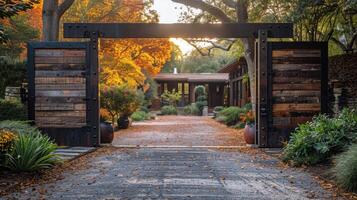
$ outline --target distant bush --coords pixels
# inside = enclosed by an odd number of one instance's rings
[[[220,111],[217,115],[216,120],[225,124],[229,126],[232,126],[238,123],[242,114],[246,112],[246,110],[242,108],[238,107],[229,107]]]
[[[7,120],[26,120],[27,118],[26,112],[26,108],[20,101],[14,100],[8,100],[0,99],[0,121]]]
[[[353,144],[349,149],[349,150],[341,154],[336,157],[336,164],[333,171],[336,175],[337,183],[342,187],[349,191],[356,192],[357,192],[357,144]]]
[[[161,115],[176,115],[178,114],[177,109],[176,107],[172,106],[163,106],[161,109]]]
[[[200,111],[196,105],[197,104],[193,103],[184,107],[184,114],[187,115],[192,115],[196,116],[200,115]]]
[[[206,89],[203,85],[198,85],[197,87],[196,85],[194,92],[195,90],[195,94],[197,97],[195,104],[198,109],[200,113],[201,116],[204,108],[204,107],[208,105]]]
[[[0,98],[4,98],[5,93],[5,89],[7,86],[20,87],[23,82],[25,81],[26,77],[26,64],[25,62],[11,63],[6,62],[2,60],[0,60]]]
[[[332,119],[325,115],[320,115],[316,117],[310,122],[300,125],[291,135],[290,141],[285,147],[283,153],[283,159],[285,162],[289,162],[294,165],[311,165],[328,160],[333,155],[341,152],[345,150],[353,143],[357,142],[357,113],[355,110],[345,109],[336,117]]]
[[[131,116],[131,119],[134,121],[140,121],[149,120],[150,118],[150,114],[146,112],[142,111],[138,111],[134,112]]]
[[[34,133],[36,134],[39,132],[37,128],[30,125],[28,122],[24,121],[11,121],[7,120],[5,121],[0,121],[0,129],[3,129],[8,130],[17,134],[18,135],[26,134],[30,134]]]

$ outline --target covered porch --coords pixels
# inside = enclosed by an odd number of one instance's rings
[[[154,79],[158,85],[158,97],[166,91],[175,91],[182,95],[178,105],[182,107],[191,103],[194,103],[196,99],[194,90],[196,86],[201,85],[205,86],[207,94],[208,104],[208,108],[213,108],[217,106],[221,106],[228,105],[229,97],[229,73],[166,73],[161,73],[154,77]]]

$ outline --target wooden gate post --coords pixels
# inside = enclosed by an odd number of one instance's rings
[[[268,120],[270,111],[269,104],[270,101],[268,93],[269,89],[268,74],[268,67],[267,69],[268,61],[268,48],[267,44],[268,32],[267,30],[259,30],[258,35],[258,56],[257,60],[258,62],[258,69],[256,77],[258,78],[258,84],[256,87],[258,88],[257,93],[257,111],[258,124],[257,122],[258,139],[258,143],[259,147],[267,147],[267,138],[269,122]]]
[[[87,81],[90,81],[90,87],[87,87],[88,101],[87,106],[88,118],[90,126],[90,130],[92,141],[93,146],[99,146],[100,142],[100,128],[99,123],[100,125],[99,110],[100,107],[99,102],[99,77],[98,54],[98,44],[99,32],[91,32],[90,35],[89,55],[88,57],[90,65],[88,69],[89,71]]]

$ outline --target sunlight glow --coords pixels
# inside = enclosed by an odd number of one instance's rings
[[[158,12],[159,16],[160,23],[178,23],[181,10],[185,8],[182,5],[175,3],[170,0],[154,0],[154,9]],[[178,45],[184,55],[187,54],[193,50],[194,48],[185,41],[183,39],[177,38],[170,38],[170,42],[171,41],[177,45]]]

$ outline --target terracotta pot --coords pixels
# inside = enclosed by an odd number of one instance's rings
[[[251,125],[246,124],[244,130],[244,138],[247,144],[255,144],[255,140],[256,130],[255,124]]]
[[[118,125],[118,129],[125,129],[129,128],[131,124],[131,119],[130,121],[129,117],[125,116],[121,116],[117,121]]]
[[[114,130],[111,124],[107,122],[101,122],[100,125],[100,131],[101,139],[101,143],[111,143],[113,141],[114,135]]]

